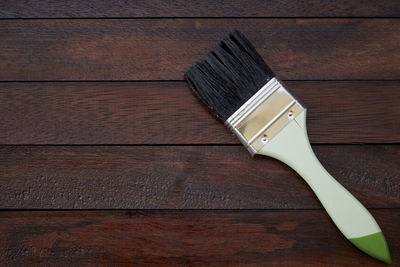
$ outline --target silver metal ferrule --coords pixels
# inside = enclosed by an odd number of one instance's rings
[[[293,119],[305,109],[275,77],[266,84],[234,113],[227,119],[225,123],[249,151],[253,156],[269,141]]]

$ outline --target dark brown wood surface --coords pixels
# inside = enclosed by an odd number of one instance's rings
[[[386,266],[367,256],[351,245],[337,230],[329,218],[323,211],[315,210],[287,211],[158,211],[60,211],[0,212],[0,263],[20,266],[53,265],[56,261],[58,266],[92,266],[103,265],[157,266],[161,265],[174,266],[268,266],[272,265],[289,266]],[[392,251],[400,251],[400,244],[397,239],[400,235],[398,224],[400,217],[400,210],[371,210],[385,233]],[[394,263],[400,261],[399,253],[391,255]]]
[[[0,188],[4,188],[0,197],[0,208],[13,209],[19,208],[30,209],[74,209],[110,209],[114,208],[131,209],[162,209],[294,209],[321,208],[308,186],[290,169],[281,162],[259,156],[252,158],[242,146],[102,146],[98,147],[88,146],[21,146],[0,148],[0,171],[3,175],[0,179]],[[400,176],[400,146],[347,146],[333,145],[331,146],[315,146],[314,149],[327,170],[352,192],[369,208],[400,208],[399,180]]]
[[[0,80],[6,81],[45,80],[182,80],[184,70],[202,57],[218,41],[235,28],[244,32],[276,73],[279,78],[287,80],[333,80],[337,79],[390,80],[398,80],[400,75],[400,55],[399,51],[400,20],[394,19],[132,19],[124,19],[110,20],[106,19],[72,20],[0,20]]]
[[[323,0],[274,0],[270,1],[256,0],[221,0],[217,1],[211,0],[148,0],[144,1],[136,0],[132,1],[122,0],[107,1],[101,0],[83,1],[75,0],[63,1],[47,0],[41,1],[27,0],[0,1],[0,18],[77,18],[84,17],[88,18],[111,17],[117,18],[122,17],[192,17],[344,17],[348,16],[355,17],[400,17],[400,8],[396,0],[354,0],[350,1],[344,0],[329,1]]]
[[[193,95],[187,85],[183,82],[65,82],[37,83],[0,83],[0,144],[239,144],[238,140],[218,121],[207,111]],[[287,85],[304,103],[308,108],[308,129],[311,143],[394,143],[400,141],[400,110],[399,105],[400,93],[398,81],[358,81],[354,82],[298,81],[288,81]]]
[[[0,148],[0,187],[3,191],[0,195],[0,208],[5,209],[145,209],[314,209],[321,206],[305,182],[288,167],[276,160],[259,156],[252,158],[243,146],[73,146],[9,146]],[[314,146],[317,155],[329,172],[335,177],[369,208],[400,208],[400,146],[382,145],[378,146],[372,145],[322,145]]]
[[[250,155],[225,128],[193,96],[183,80],[183,72],[232,29],[237,28],[245,33],[275,72],[308,107],[308,130],[315,152],[328,171],[368,207],[379,223],[388,241],[394,266],[400,265],[400,145],[400,4],[393,0],[376,1],[364,0],[345,1],[299,0],[147,1],[49,1],[0,1],[0,266],[277,266],[385,266],[352,246],[338,231],[304,181],[288,167],[273,159]]]

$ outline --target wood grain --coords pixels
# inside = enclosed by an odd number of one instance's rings
[[[71,266],[102,266],[106,265],[141,266],[202,266],[206,265],[219,266],[259,266],[263,265],[298,266],[386,266],[356,249],[340,234],[324,211],[301,210],[303,211],[122,211],[89,211],[79,212],[75,211],[43,212],[0,212],[0,263],[12,264],[12,266],[42,265]],[[400,210],[371,210],[386,236],[391,252],[392,259],[395,265],[400,259],[399,231]]]
[[[52,1],[14,0],[0,3],[0,266],[266,266],[385,266],[352,246],[338,231],[306,183],[288,167],[274,159],[257,156],[252,158],[231,134],[200,105],[182,80],[184,71],[213,47],[215,43],[235,28],[244,32],[274,71],[309,108],[308,130],[314,150],[328,171],[366,206],[377,220],[388,240],[394,265],[400,263],[400,145],[400,19],[400,6],[396,0],[311,1],[297,0],[232,0],[210,1],[178,0]]]
[[[201,105],[184,82],[92,82],[88,83],[73,82],[69,83],[0,83],[0,143],[5,144],[239,144],[238,140]],[[315,82],[294,81],[286,83],[308,108],[308,127],[311,143],[393,143],[400,142],[400,109],[398,108],[400,96],[400,82]]]
[[[183,80],[183,71],[198,60],[220,40],[235,28],[244,32],[280,78],[287,80],[334,80],[338,79],[397,80],[400,75],[400,52],[399,48],[400,36],[400,20],[388,19],[167,19],[127,19],[109,20],[105,19],[85,20],[59,20],[0,20],[0,80],[6,81],[63,80]]]
[[[111,2],[102,0],[86,1],[71,0],[62,2],[51,0],[39,1],[27,0],[0,1],[0,18],[77,18],[84,17],[88,18],[111,17],[132,17],[136,18],[149,17],[266,17],[348,17],[400,17],[400,6],[396,0],[354,0],[350,1],[342,0],[335,1],[311,0],[306,1],[298,0],[274,0],[270,1],[252,0],[243,1],[233,0],[214,1],[210,0],[203,1],[187,0],[157,0],[137,1],[116,0]]]
[[[289,209],[322,208],[315,196],[302,179],[284,164],[270,158],[258,156],[251,158],[247,151],[240,146],[1,146],[0,154],[0,209],[206,209]],[[399,180],[400,176],[400,146],[369,146],[365,145],[341,146],[337,145],[331,146],[314,146],[317,155],[330,173],[356,196],[362,203],[371,208],[400,208]]]

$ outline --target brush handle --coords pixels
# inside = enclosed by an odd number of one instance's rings
[[[285,163],[294,169],[307,183],[312,189],[322,204],[333,221],[346,238],[350,241],[357,247],[366,253],[376,258],[388,263],[390,262],[390,254],[384,237],[380,228],[373,217],[363,205],[348,191],[327,172],[315,156],[308,139],[306,128],[306,110],[305,110],[295,118],[257,153],[275,158]]]

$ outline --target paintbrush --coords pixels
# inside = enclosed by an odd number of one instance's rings
[[[210,51],[201,62],[197,62],[186,71],[185,78],[195,94],[217,118],[224,122],[227,127],[235,134],[252,155],[258,154],[273,157],[285,163],[294,169],[310,186],[337,227],[350,242],[364,252],[386,263],[391,263],[390,255],[384,235],[375,220],[365,207],[327,172],[315,156],[308,139],[306,128],[306,108],[287,88],[274,74],[244,35],[235,30]]]

